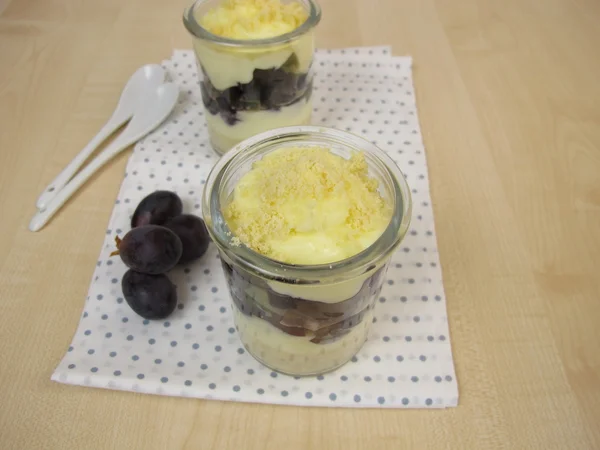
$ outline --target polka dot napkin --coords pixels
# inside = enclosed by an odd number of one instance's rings
[[[170,118],[159,128],[136,145],[127,166],[125,177],[115,204],[79,324],[70,347],[51,378],[63,383],[146,393],[233,401],[335,407],[450,407],[458,404],[458,390],[453,363],[442,279],[437,252],[425,154],[420,132],[411,75],[411,58],[392,57],[388,47],[317,51],[313,123],[336,127],[361,134],[386,150],[404,171],[413,194],[413,219],[409,233],[392,259],[383,290],[375,308],[375,320],[368,341],[352,361],[333,372],[318,377],[296,378],[272,372],[253,359],[243,348],[233,324],[227,289],[214,245],[198,263],[174,271],[170,276],[178,288],[179,305],[174,314],[164,321],[147,321],[134,314],[124,301],[119,283],[126,269],[119,257],[110,257],[116,235],[122,236],[129,228],[129,218],[140,199],[156,189],[172,189],[181,195],[187,212],[200,214],[200,197],[207,174],[217,158],[208,141],[192,51],[176,51],[163,65],[181,89],[180,101]]]

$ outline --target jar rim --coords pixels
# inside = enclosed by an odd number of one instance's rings
[[[262,39],[246,40],[227,38],[213,34],[204,28],[195,17],[194,12],[197,6],[209,0],[195,0],[192,5],[184,10],[183,21],[185,27],[192,36],[209,41],[225,46],[236,48],[252,46],[263,46],[265,47],[279,45],[289,42],[311,30],[320,22],[322,13],[319,4],[314,0],[300,0],[308,5],[308,17],[300,26],[289,32],[276,36]]]
[[[378,266],[387,259],[405,237],[411,220],[412,202],[410,190],[403,173],[394,161],[381,149],[371,142],[358,135],[334,128],[306,125],[277,128],[258,134],[239,143],[221,157],[210,171],[203,190],[202,207],[203,214],[210,236],[221,252],[225,253],[228,258],[248,271],[270,280],[298,284],[318,284],[322,278],[339,281],[355,277]],[[267,143],[274,141],[289,143],[307,136],[320,140],[322,144],[335,143],[365,151],[367,158],[377,162],[393,184],[394,199],[392,216],[385,230],[371,245],[362,251],[345,259],[329,263],[314,265],[291,264],[278,261],[261,254],[243,244],[235,245],[231,242],[235,236],[228,226],[221,213],[220,188],[228,171],[242,158],[253,151],[259,151]]]

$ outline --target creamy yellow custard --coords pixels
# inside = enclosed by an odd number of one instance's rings
[[[309,337],[292,336],[283,332],[262,319],[245,316],[234,308],[234,319],[237,325],[240,336],[246,347],[253,356],[274,369],[285,373],[309,375],[331,370],[342,365],[358,352],[367,339],[370,325],[373,317],[372,311],[368,312],[362,322],[356,326],[347,334],[333,343],[322,345],[311,343]]]
[[[207,123],[211,130],[211,141],[217,148],[230,148],[246,138],[272,129],[286,126],[290,123],[296,123],[304,125],[309,123],[312,111],[311,104],[304,101],[300,101],[292,105],[282,108],[278,111],[268,111],[270,110],[247,112],[242,111],[238,113],[240,121],[233,126],[228,125],[219,115],[206,114]]]
[[[253,164],[252,170],[243,175],[235,187],[231,200],[224,210],[225,219],[235,236],[248,247],[268,257],[285,263],[307,265],[332,263],[355,255],[373,244],[389,224],[393,209],[379,194],[377,181],[368,175],[368,167],[363,154],[355,153],[349,160],[337,155],[326,148],[310,147],[277,149]]]

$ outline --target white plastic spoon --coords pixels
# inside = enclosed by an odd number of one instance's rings
[[[160,65],[150,64],[141,67],[131,76],[123,90],[117,106],[111,117],[101,130],[59,174],[44,190],[37,200],[36,207],[41,210],[74,175],[96,148],[109,136],[131,118],[136,107],[144,93],[153,90],[165,81],[165,71]]]
[[[178,86],[172,83],[164,83],[146,94],[136,109],[132,119],[122,133],[93,160],[64,186],[47,204],[46,208],[37,212],[32,219],[29,225],[30,231],[37,231],[41,229],[76,191],[98,170],[115,156],[135,142],[150,132],[163,122],[173,109],[178,99]]]

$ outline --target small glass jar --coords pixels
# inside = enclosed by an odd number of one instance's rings
[[[241,141],[261,132],[281,127],[310,124],[312,110],[312,93],[313,75],[312,64],[314,53],[314,31],[321,18],[321,11],[315,0],[297,0],[300,5],[306,9],[307,19],[299,27],[288,33],[268,39],[240,40],[221,37],[208,32],[201,24],[201,19],[208,10],[218,6],[223,0],[197,0],[184,12],[184,25],[191,34],[197,65],[202,98],[210,141],[215,151],[222,154]]]
[[[360,350],[366,340],[373,317],[373,310],[382,287],[391,255],[403,239],[409,226],[411,214],[411,202],[410,191],[402,173],[388,155],[371,143],[355,135],[337,129],[309,126],[293,126],[269,131],[246,140],[221,157],[210,173],[203,194],[203,215],[210,234],[218,249],[231,296],[234,319],[241,340],[247,351],[259,361],[274,370],[296,376],[321,374],[332,370],[346,363]],[[369,170],[369,175],[379,182],[379,193],[393,208],[391,219],[383,233],[369,248],[347,259],[323,265],[298,265],[281,263],[264,256],[239,243],[229,228],[223,213],[240,178],[251,169],[253,163],[272,151],[286,147],[316,147],[327,147],[334,153],[349,159],[353,151],[363,151]]]

